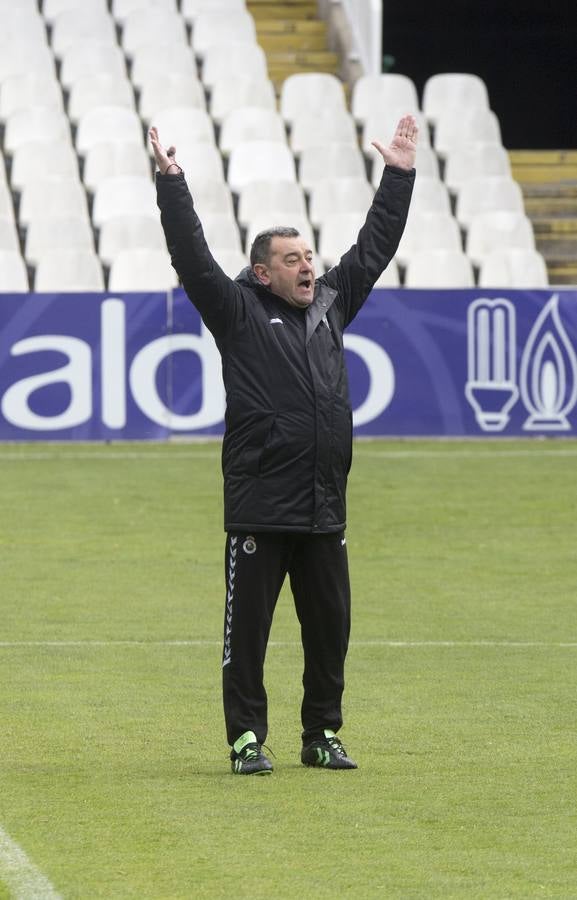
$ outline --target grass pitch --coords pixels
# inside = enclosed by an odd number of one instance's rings
[[[348,545],[353,589],[353,633],[348,662],[343,741],[361,768],[344,774],[304,769],[299,763],[301,649],[290,593],[283,591],[274,622],[266,672],[275,773],[269,778],[243,778],[230,775],[220,701],[220,664],[224,590],[219,449],[218,445],[28,445],[0,447],[1,520],[0,749],[1,766],[0,827],[21,847],[63,898],[384,898],[577,898],[577,772],[576,701],[577,649],[577,445],[573,442],[391,442],[357,442],[349,493]],[[33,895],[18,890],[0,844],[0,897]]]

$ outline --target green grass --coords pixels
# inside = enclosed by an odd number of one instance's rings
[[[283,590],[274,624],[266,672],[275,773],[265,780],[231,776],[220,701],[220,647],[224,590],[219,450],[216,445],[0,446],[0,586],[2,626],[0,636],[0,824],[66,898],[399,898],[577,898],[577,709],[577,572],[575,442],[358,442],[349,491],[348,543],[353,589],[353,633],[348,662],[343,739],[360,770],[342,773],[308,770],[299,765],[301,652],[290,594]]]

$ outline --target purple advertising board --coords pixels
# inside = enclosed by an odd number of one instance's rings
[[[577,432],[577,290],[531,291],[474,289],[438,291],[375,290],[347,331],[345,341],[356,436],[574,436]],[[170,294],[60,294],[0,295],[0,441],[60,440],[158,440],[176,436],[222,435],[225,404],[218,350],[198,314],[180,290]]]

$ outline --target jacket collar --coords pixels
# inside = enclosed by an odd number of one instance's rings
[[[329,287],[323,282],[316,281],[313,303],[306,309],[306,342],[307,345],[316,329],[325,316],[332,305],[337,295],[337,291]]]

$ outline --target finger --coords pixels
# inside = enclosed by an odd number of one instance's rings
[[[372,141],[370,145],[374,146],[377,151],[382,155],[385,153],[385,148],[380,142],[376,141]]]

